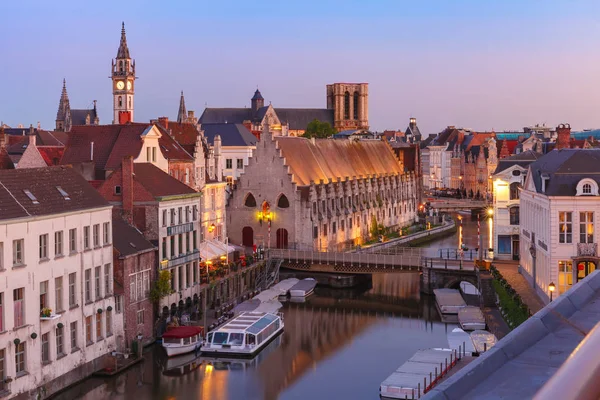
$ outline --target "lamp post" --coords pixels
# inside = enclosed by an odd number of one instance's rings
[[[462,190],[463,186],[463,176],[461,175],[459,175],[459,185],[460,197],[462,200],[463,196],[463,192]]]
[[[548,288],[550,292],[550,302],[552,302],[553,298],[553,292],[554,292],[556,288],[554,283],[552,282],[551,282],[548,287]]]

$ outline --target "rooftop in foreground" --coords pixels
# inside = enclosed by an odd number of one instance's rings
[[[428,393],[423,399],[438,399],[442,400],[463,399],[497,399],[532,398],[557,371],[578,346],[584,338],[600,320],[600,272],[596,271],[585,279],[577,283],[572,289],[544,308],[500,341],[489,351]]]

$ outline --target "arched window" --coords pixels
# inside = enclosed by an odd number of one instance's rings
[[[578,184],[576,190],[576,196],[598,196],[598,186],[597,182],[592,179],[588,178],[583,178]]]
[[[519,189],[521,186],[521,184],[517,182],[514,182],[510,184],[510,200],[515,200],[519,199]]]
[[[587,183],[583,185],[582,189],[582,193],[585,195],[590,195],[592,192],[592,188],[590,184]]]
[[[254,196],[250,193],[246,196],[246,198],[244,204],[247,207],[256,207],[256,201]]]
[[[347,91],[346,90],[344,97],[344,119],[348,120],[349,118],[350,120],[350,93]]]
[[[290,205],[287,197],[283,194],[282,193],[278,199],[277,206],[280,208],[289,208]]]
[[[355,90],[353,97],[353,114],[354,120],[358,120],[359,118],[359,93],[356,91]]]
[[[128,96],[128,108],[131,108],[131,96]]]
[[[122,72],[123,72],[123,61],[119,61],[119,71]]]
[[[509,209],[510,217],[510,225],[519,225],[519,214],[520,210],[518,206],[514,207],[512,207]]]
[[[118,106],[121,107],[122,107],[122,96],[119,96],[118,99]]]

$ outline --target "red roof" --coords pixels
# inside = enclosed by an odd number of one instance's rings
[[[160,169],[151,163],[134,163],[133,172],[134,170],[134,179],[138,182],[150,193],[156,197],[199,193],[193,189]]]
[[[65,150],[65,147],[51,146],[36,146],[39,152],[48,166],[58,165],[59,164]]]
[[[195,326],[181,326],[179,327],[175,327],[170,329],[162,335],[163,338],[186,338],[191,337],[198,334],[203,335],[203,328]]]

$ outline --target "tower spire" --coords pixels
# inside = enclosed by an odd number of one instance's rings
[[[127,44],[125,26],[124,27],[124,22],[122,22],[122,26],[120,44],[117,55],[116,59],[128,59],[130,58],[129,51]]]
[[[184,95],[183,91],[181,91],[180,103],[179,108],[177,120],[178,123],[184,123],[187,117],[187,113],[185,104]]]
[[[64,131],[68,132],[71,126],[70,109],[70,105],[67,91],[66,86],[66,79],[63,79],[63,85],[57,113],[56,122],[56,131]]]

